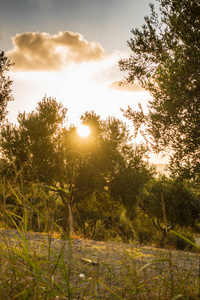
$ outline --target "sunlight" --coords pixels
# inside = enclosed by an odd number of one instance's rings
[[[101,61],[76,64],[72,63],[58,71],[53,72],[12,72],[12,79],[14,79],[13,92],[17,101],[10,102],[8,106],[9,118],[12,118],[12,122],[16,124],[18,112],[26,111],[28,113],[36,108],[38,101],[42,100],[44,96],[56,98],[57,102],[62,102],[63,106],[68,109],[67,114],[67,120],[68,124],[73,124],[79,128],[80,123],[79,118],[87,111],[93,111],[105,120],[108,116],[114,116],[128,123],[128,121],[124,118],[120,108],[126,109],[129,104],[133,109],[138,110],[138,102],[141,102],[145,113],[150,95],[146,92],[135,92],[117,89],[111,87],[113,80],[117,80],[121,77],[116,71],[116,62],[118,58],[116,54]],[[85,132],[82,134],[86,136],[90,134]],[[132,122],[130,122],[130,128],[132,128]]]
[[[88,126],[84,125],[80,125],[77,129],[78,134],[82,137],[86,137],[90,135],[90,128]]]

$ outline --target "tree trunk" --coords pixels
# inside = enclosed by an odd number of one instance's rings
[[[69,232],[70,234],[74,233],[74,222],[72,212],[71,205],[72,204],[68,203],[68,214],[69,228]]]
[[[166,228],[161,228],[162,237],[161,238],[159,243],[160,245],[159,244],[160,248],[164,248],[164,243],[167,236],[167,232]]]
[[[66,212],[64,225],[63,228],[64,232],[68,234],[67,235],[69,238],[70,236],[74,231],[74,225],[72,211],[70,202],[67,198],[64,192],[62,191],[61,190],[60,194],[62,201],[65,207],[65,212]]]

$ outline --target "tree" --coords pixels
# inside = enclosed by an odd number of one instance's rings
[[[38,180],[46,184],[53,185],[56,183],[63,169],[62,144],[62,128],[66,113],[66,109],[54,99],[44,97],[41,102],[39,102],[35,112],[34,111],[29,114],[23,113],[19,113],[18,118],[18,126],[8,123],[3,126],[1,136],[1,149],[4,156],[11,164],[15,166],[15,170],[23,169],[23,173],[27,181],[32,181],[34,182]]]
[[[130,142],[130,134],[125,124],[113,116],[103,120],[93,112],[87,112],[81,117],[82,123],[90,126],[91,134],[86,138],[81,138],[78,134],[75,126],[64,127],[66,109],[54,99],[44,97],[35,110],[29,114],[23,113],[18,114],[18,125],[6,124],[2,127],[1,142],[1,148],[7,172],[11,170],[14,178],[22,185],[24,191],[30,182],[60,196],[62,203],[62,222],[58,223],[66,230],[73,229],[73,216],[76,215],[75,223],[80,227],[88,218],[93,227],[99,222],[106,218],[106,226],[110,227],[114,218],[117,223],[117,217],[120,213],[119,206],[128,211],[127,215],[131,220],[137,202],[136,198],[144,185],[152,177],[152,172],[148,166],[143,160],[144,150],[139,148],[133,150],[133,146]],[[35,197],[36,201],[41,201],[41,197]]]
[[[11,89],[12,82],[10,79],[10,77],[7,77],[5,73],[8,71],[13,64],[11,63],[7,57],[6,58],[3,51],[0,51],[0,121],[1,123],[4,119],[6,114],[6,110],[7,104],[9,101],[13,100],[13,98],[11,94],[12,90]]]
[[[156,229],[160,230],[162,236],[160,242],[160,246],[164,246],[164,241],[167,235],[168,229],[174,229],[176,225],[178,225],[183,228],[190,227],[188,226],[195,228],[196,221],[198,220],[200,211],[200,201],[199,195],[197,190],[193,188],[189,182],[185,181],[174,180],[167,178],[164,176],[160,178],[155,178],[148,182],[147,184],[140,194],[139,199],[139,206],[150,218],[154,225]]]
[[[24,113],[19,113],[18,118],[18,125],[14,125],[9,123],[5,124],[2,128],[1,135],[1,150],[3,157],[9,164],[9,168],[13,176],[20,186],[21,184],[23,189],[28,188],[28,184],[30,183],[42,185],[48,189],[59,194],[65,207],[66,214],[68,214],[68,193],[64,188],[64,184],[67,180],[66,167],[66,163],[64,158],[63,141],[63,127],[66,115],[67,109],[63,108],[62,104],[57,102],[56,99],[44,97],[38,104],[36,110],[28,114]]]
[[[91,135],[87,138],[86,146],[83,141],[79,148],[83,155],[79,162],[77,174],[76,174],[74,194],[76,206],[79,211],[79,215],[84,222],[89,215],[90,221],[94,224],[104,219],[107,229],[115,223],[115,227],[119,227],[119,221],[122,210],[126,212],[126,216],[127,220],[133,220],[137,204],[137,197],[146,183],[152,178],[153,171],[143,159],[146,150],[142,147],[135,147],[130,143],[131,139],[127,126],[121,121],[113,117],[109,117],[105,120],[101,120],[100,117],[92,112],[87,113],[81,117],[82,122],[90,127]],[[125,237],[129,240],[129,234]]]
[[[136,145],[134,148],[130,149],[121,162],[116,170],[112,180],[110,184],[111,191],[111,195],[116,199],[122,203],[126,209],[128,219],[133,220],[136,216],[137,209],[138,203],[138,197],[146,184],[152,179],[155,174],[155,171],[153,167],[149,167],[148,163],[143,160],[143,158],[147,151],[143,145]]]
[[[157,151],[163,151],[167,149],[171,151],[170,169],[174,175],[195,180],[200,180],[200,88],[200,3],[195,0],[158,0],[160,15],[156,13],[153,5],[150,5],[151,11],[150,17],[146,16],[144,25],[141,30],[137,29],[132,30],[133,37],[128,41],[128,45],[133,52],[128,59],[120,59],[119,64],[120,70],[124,71],[128,71],[128,75],[125,79],[125,83],[132,83],[136,80],[151,94],[152,99],[149,103],[149,110],[148,114],[144,114],[140,104],[140,111],[133,111],[130,107],[124,112],[126,117],[132,120],[135,126],[136,132],[145,124],[145,136],[151,138],[150,141],[153,149]]]

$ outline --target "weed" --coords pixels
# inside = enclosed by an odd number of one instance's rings
[[[47,234],[35,233],[26,230],[27,223],[13,215],[8,211],[4,210],[7,214],[9,224],[13,223],[13,230],[4,224],[4,228],[0,232],[0,299],[5,300],[15,299],[19,300],[28,299],[99,299],[157,299],[161,300],[172,299],[198,299],[199,293],[199,247],[191,241],[175,232],[170,232],[183,239],[197,250],[197,254],[184,251],[166,250],[157,248],[112,242],[101,242],[86,240],[81,240],[64,233],[56,223],[52,220]],[[26,204],[26,208],[34,210],[45,223],[45,217],[27,199],[23,199]],[[57,228],[61,238],[53,235],[53,228]],[[14,191],[18,201],[20,201],[19,196]]]

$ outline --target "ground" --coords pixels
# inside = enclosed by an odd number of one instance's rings
[[[73,238],[69,240],[57,238],[50,235],[35,233],[21,233],[15,230],[2,230],[0,236],[3,253],[1,257],[5,256],[5,251],[12,248],[13,253],[19,255],[18,269],[25,267],[21,260],[25,260],[26,265],[33,264],[43,273],[46,281],[50,280],[48,275],[51,274],[51,281],[58,283],[67,294],[70,285],[70,290],[77,299],[168,299],[172,299],[174,296],[183,294],[188,297],[184,299],[196,299],[199,287],[199,258],[198,253],[194,253],[183,251],[160,249],[143,245],[128,244],[113,242],[107,242],[88,240],[77,238]],[[63,279],[63,268],[67,270],[69,286],[67,287],[66,280]],[[27,274],[33,271],[26,270],[26,275],[33,278]],[[69,297],[67,298],[56,298],[59,299],[73,299]]]

